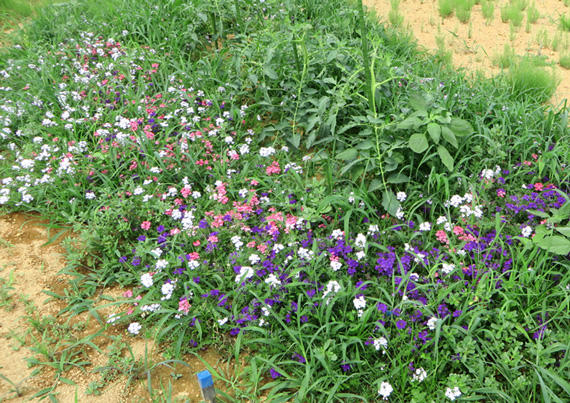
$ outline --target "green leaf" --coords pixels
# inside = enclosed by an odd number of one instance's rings
[[[429,134],[433,141],[437,144],[439,144],[439,142],[441,134],[441,127],[439,124],[435,123],[432,122],[427,125],[427,129]]]
[[[429,101],[431,101],[428,95],[426,93],[425,97],[417,94],[413,94],[415,95],[410,96],[409,101],[411,107],[416,111],[426,111],[429,106],[431,102]]]
[[[468,121],[458,118],[453,117],[455,118],[452,118],[450,124],[450,128],[455,134],[455,135],[460,137],[469,135],[473,133],[474,131],[472,126]]]
[[[428,147],[429,145],[426,137],[424,133],[414,133],[410,138],[408,143],[408,147],[413,151],[417,153],[421,153],[425,151]]]
[[[422,120],[415,116],[411,116],[405,119],[397,125],[397,128],[403,130],[413,129],[417,129],[422,123]]]
[[[298,133],[294,133],[290,138],[289,141],[295,148],[299,148],[301,137],[302,136]]]
[[[568,226],[564,226],[566,227],[557,227],[554,229],[563,235],[569,238],[570,238],[570,227]]]
[[[405,183],[409,182],[410,178],[405,175],[400,173],[397,173],[390,175],[387,180],[388,183],[397,184]]]
[[[442,128],[442,132],[443,138],[453,146],[458,149],[458,145],[456,137],[453,131],[448,128],[447,126],[443,126]]]
[[[550,216],[546,213],[542,211],[531,209],[527,209],[526,211],[531,214],[542,218],[549,218]]]
[[[356,148],[360,150],[365,150],[370,149],[374,147],[374,143],[370,140],[365,140],[360,143],[356,145]]]
[[[564,237],[560,236],[547,236],[535,243],[539,246],[539,247],[546,250],[551,253],[564,256],[570,253],[570,240]]]
[[[368,190],[370,193],[375,191],[383,187],[383,184],[381,180],[377,179],[373,179],[370,184]]]
[[[439,156],[442,162],[450,172],[453,171],[454,167],[454,160],[446,148],[440,145],[437,150]]]
[[[275,71],[271,66],[267,65],[265,65],[263,69],[265,75],[271,79],[275,81],[278,77]]]
[[[353,160],[357,158],[358,153],[356,149],[355,148],[351,148],[346,150],[345,150],[338,154],[337,154],[336,158],[345,161]]]
[[[400,204],[397,199],[393,192],[389,191],[385,191],[383,195],[382,205],[387,212],[391,215],[395,217],[397,212],[400,207]]]

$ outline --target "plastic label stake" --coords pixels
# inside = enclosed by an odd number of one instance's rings
[[[205,370],[197,374],[198,381],[201,389],[203,399],[209,403],[215,403],[215,391],[212,376],[209,371]]]

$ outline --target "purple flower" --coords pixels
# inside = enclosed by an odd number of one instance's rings
[[[398,320],[396,323],[396,327],[399,329],[404,329],[406,327],[407,323],[406,321],[402,320]]]
[[[273,380],[274,379],[275,379],[282,376],[282,374],[281,374],[273,368],[270,369],[270,374]]]

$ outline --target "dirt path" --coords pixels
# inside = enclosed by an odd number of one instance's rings
[[[178,365],[175,369],[164,366],[154,367],[151,372],[152,388],[156,393],[153,399],[149,396],[146,370],[162,360],[161,348],[148,339],[129,337],[123,325],[114,327],[100,323],[87,313],[76,315],[57,315],[66,306],[66,301],[50,298],[43,290],[64,294],[69,278],[59,273],[65,266],[63,239],[74,236],[68,231],[47,246],[46,243],[63,228],[49,230],[48,222],[29,215],[11,214],[0,217],[0,338],[0,402],[18,402],[31,399],[38,392],[51,389],[58,401],[65,402],[96,402],[138,402],[157,401],[166,392],[168,383],[172,383],[171,401],[188,402],[200,402],[200,393],[195,374],[204,369],[204,363],[192,356],[182,357],[189,367]],[[121,299],[123,289],[114,288],[99,290],[93,298],[97,313],[103,318],[119,309],[111,301]],[[204,351],[200,357],[214,367],[223,368],[220,355],[214,351]],[[65,353],[69,362],[81,363],[62,373],[63,379],[58,377],[54,367],[62,361]],[[99,351],[87,346],[82,340],[91,340]],[[42,363],[31,368],[28,364],[29,359]]]
[[[520,27],[512,29],[509,23],[501,22],[501,9],[509,0],[490,0],[494,5],[493,19],[487,22],[483,15],[481,4],[474,4],[468,23],[463,23],[453,14],[446,18],[442,18],[439,13],[438,0],[401,0],[398,7],[399,13],[404,17],[402,27],[411,31],[421,47],[433,51],[438,50],[438,41],[444,41],[446,50],[452,51],[452,62],[455,66],[464,68],[471,73],[480,69],[487,77],[499,74],[501,70],[492,60],[504,52],[505,45],[511,46],[517,56],[545,56],[552,63],[556,74],[560,80],[560,84],[551,100],[552,104],[557,105],[565,98],[570,98],[570,70],[561,67],[559,63],[560,55],[570,55],[570,32],[565,32],[559,29],[560,14],[570,15],[570,7],[564,5],[563,0],[529,0],[529,7],[535,4],[540,16],[535,23],[527,25],[527,11],[523,11],[524,17]],[[391,6],[391,0],[363,0],[366,6],[374,9],[381,20],[388,22]]]

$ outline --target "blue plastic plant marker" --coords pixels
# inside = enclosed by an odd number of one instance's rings
[[[212,376],[209,371],[205,370],[197,374],[198,381],[201,389],[202,395],[204,400],[211,403],[215,403],[215,391]]]

